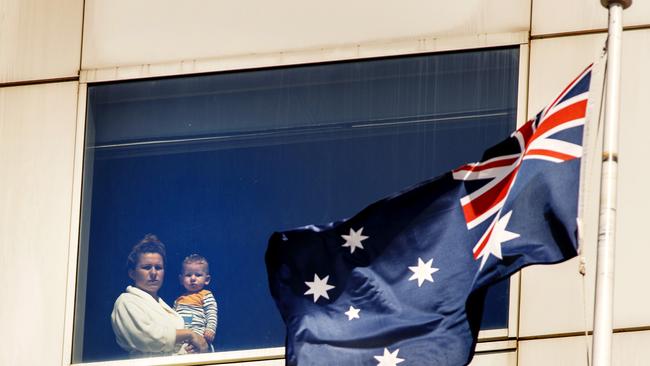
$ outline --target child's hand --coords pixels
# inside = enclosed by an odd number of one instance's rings
[[[208,343],[212,343],[214,340],[215,334],[213,331],[209,330],[205,330],[204,335],[204,337]]]

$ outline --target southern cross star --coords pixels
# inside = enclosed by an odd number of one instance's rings
[[[355,308],[352,306],[350,306],[348,311],[344,313],[344,314],[348,316],[348,320],[357,319],[361,318],[360,317],[359,315],[360,309]]]
[[[399,363],[403,362],[405,360],[397,357],[399,350],[400,349],[396,349],[392,354],[387,348],[384,348],[384,352],[382,356],[374,356],[375,359],[380,362],[376,365],[379,366],[395,366]]]
[[[349,235],[341,235],[341,237],[347,241],[341,247],[350,247],[350,253],[353,254],[356,248],[363,249],[362,241],[369,237],[362,235],[363,227],[361,227],[358,231],[354,231],[351,227]]]
[[[329,294],[326,292],[336,287],[331,285],[327,284],[328,278],[329,280],[329,275],[324,277],[323,279],[320,279],[317,274],[314,274],[314,281],[305,281],[305,284],[310,288],[303,295],[313,295],[314,300],[313,298],[314,304],[321,296],[329,300]]]
[[[417,279],[418,283],[418,287],[421,287],[425,280],[428,281],[433,282],[432,274],[438,271],[438,268],[432,268],[432,263],[433,259],[431,259],[426,263],[420,258],[418,258],[418,266],[409,266],[409,269],[414,273],[409,279],[409,281]]]

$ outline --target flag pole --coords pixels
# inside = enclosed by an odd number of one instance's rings
[[[598,234],[596,287],[593,342],[593,366],[609,366],[612,360],[611,353],[612,344],[613,314],[614,256],[616,219],[616,195],[618,160],[618,129],[620,93],[622,18],[622,12],[632,4],[632,0],[601,0],[601,5],[609,9],[609,17],[607,47],[607,66],[605,90],[605,122],[603,142],[602,164],[600,198],[600,210]]]

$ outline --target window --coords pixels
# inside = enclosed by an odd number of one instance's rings
[[[272,232],[315,223],[324,223],[348,217],[384,196],[468,162],[479,160],[484,149],[508,136],[515,129],[519,48],[495,49],[203,75],[91,85],[88,90],[82,215],[73,362],[88,362],[127,358],[127,354],[116,344],[109,317],[116,299],[130,283],[125,262],[132,246],[148,233],[155,233],[167,247],[166,275],[159,294],[169,305],[184,291],[178,280],[182,259],[193,252],[208,258],[212,280],[208,287],[217,299],[219,311],[217,334],[214,344],[215,352],[280,347],[284,345],[284,327],[268,290],[264,261],[267,240]],[[508,327],[508,282],[491,288],[483,329]]]

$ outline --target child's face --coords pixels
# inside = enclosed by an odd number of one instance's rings
[[[204,288],[204,286],[209,284],[210,280],[210,275],[206,273],[205,267],[205,263],[188,263],[183,265],[183,271],[179,277],[180,281],[183,286],[187,291],[192,293],[200,291]]]

